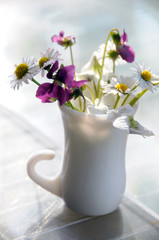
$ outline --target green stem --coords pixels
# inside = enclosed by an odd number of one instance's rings
[[[103,69],[104,65],[106,52],[108,41],[111,36],[111,33],[112,35],[113,31],[117,31],[119,34],[119,30],[115,28],[111,30],[106,40],[104,51],[102,61],[102,63],[100,75],[98,83],[98,95],[100,91],[100,84],[102,77],[103,73]]]
[[[85,84],[83,86],[87,88],[88,88],[89,91],[91,95],[93,104],[95,104],[95,98],[93,92],[89,86]]]
[[[68,101],[68,105],[73,109],[74,109],[74,107],[70,101]]]
[[[118,95],[117,93],[117,98],[114,105],[114,110],[116,108],[118,103],[120,99],[119,93]]]
[[[148,87],[147,89],[145,89],[141,92],[138,94],[137,93],[137,97],[136,95],[130,102],[129,105],[134,106],[137,101],[148,91]]]
[[[122,107],[124,105],[126,101],[129,97],[130,95],[128,93],[127,95],[123,101],[121,105]]]
[[[139,85],[139,84],[135,86],[134,86],[131,91],[134,91]]]
[[[99,95],[99,98],[100,100],[103,94],[102,90]]]
[[[73,58],[72,46],[70,46],[70,50],[71,60],[72,65],[74,65],[75,66]],[[75,74],[75,81],[76,79],[76,72]]]
[[[127,94],[127,95],[123,101],[121,105],[122,106],[123,106],[128,98],[129,98],[130,94]],[[134,91],[139,85],[139,84],[135,86],[134,86],[131,91]]]
[[[70,107],[75,110],[77,111],[81,111],[80,110],[76,108],[72,105],[71,101],[69,101],[64,104],[69,107]]]
[[[97,88],[94,80],[93,81],[93,85],[95,93],[95,94],[96,99],[98,95],[97,91]]]
[[[71,61],[72,65],[74,65],[73,55],[72,51],[72,47],[70,45],[70,49]]]
[[[115,73],[115,60],[113,60],[113,73]]]
[[[86,108],[86,99],[84,97],[84,105],[83,112],[85,112]]]
[[[33,78],[31,79],[32,81],[33,82],[39,86],[40,86],[40,83],[38,82]]]
[[[70,44],[70,49],[71,61],[72,65],[74,65],[73,54],[72,50],[72,46]],[[82,107],[81,98],[79,95],[79,103],[80,109],[82,112]],[[75,81],[76,79],[76,72],[75,74]]]
[[[81,97],[79,95],[79,103],[80,111],[82,111],[82,106]]]
[[[102,92],[101,92],[98,99],[100,100],[98,101],[97,106],[99,106],[101,102],[101,98],[103,94]]]

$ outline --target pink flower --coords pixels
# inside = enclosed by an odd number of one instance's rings
[[[73,46],[71,45],[75,44],[75,37],[73,36],[66,36],[65,38],[64,33],[64,31],[60,31],[59,35],[56,35],[52,36],[51,40],[53,41],[51,42],[57,42],[58,44],[67,48],[69,46]]]

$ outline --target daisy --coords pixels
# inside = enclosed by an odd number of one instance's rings
[[[37,66],[37,61],[33,58],[23,58],[21,63],[19,65],[15,65],[16,68],[13,75],[9,76],[12,78],[10,82],[11,87],[15,90],[16,88],[19,89],[20,85],[21,87],[23,82],[27,84],[29,83],[28,80],[32,80],[33,77],[38,74],[40,70],[38,64]]]
[[[137,63],[135,63],[136,67],[137,68],[132,68],[132,69],[134,72],[134,76],[138,81],[139,85],[142,90],[147,89],[148,89],[152,92],[156,89],[155,86],[156,83],[159,83],[159,76],[154,75],[151,70],[151,68],[147,68],[145,65],[141,65]]]
[[[122,96],[124,95],[133,93],[133,90],[136,85],[137,87],[137,82],[134,78],[130,77],[126,77],[122,76],[118,77],[115,78],[112,74],[112,78],[109,80],[110,82],[109,84],[108,81],[102,83],[103,93],[106,94],[115,94],[113,95],[119,94],[117,95]]]
[[[48,48],[45,53],[41,53],[41,57],[39,61],[39,66],[41,70],[41,76],[44,77],[44,73],[48,66],[49,68],[50,66],[50,65],[54,63],[56,60],[60,60],[59,57],[60,57],[60,53],[58,51],[54,52],[54,49],[52,49]]]

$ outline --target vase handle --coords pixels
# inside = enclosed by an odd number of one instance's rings
[[[52,160],[55,156],[55,152],[51,150],[43,150],[36,152],[30,155],[29,160],[28,158],[27,168],[27,172],[29,176],[34,182],[42,187],[48,191],[49,191],[54,194],[60,197],[62,196],[61,191],[61,181],[60,174],[56,177],[53,179],[48,179],[39,175],[35,170],[35,166],[39,161],[44,160]]]

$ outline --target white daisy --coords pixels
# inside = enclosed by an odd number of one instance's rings
[[[38,74],[40,70],[38,64],[37,66],[37,62],[35,58],[23,58],[21,63],[19,65],[15,65],[16,68],[13,75],[10,76],[11,78],[10,84],[13,89],[15,90],[16,88],[19,89],[20,85],[21,87],[23,82],[27,84],[29,83],[28,80],[31,80],[34,76]]]
[[[114,77],[113,74],[109,81],[102,83],[102,87],[104,95],[105,94],[115,94],[113,95],[119,94],[119,96],[122,96],[126,94],[130,94],[133,93],[135,85],[136,86],[137,86],[137,82],[134,78],[130,77],[122,77],[124,76],[116,77],[118,76]]]
[[[147,89],[148,89],[152,92],[156,89],[155,87],[155,83],[159,83],[159,76],[154,75],[151,70],[151,68],[147,68],[145,65],[141,65],[137,63],[135,63],[136,67],[137,68],[132,68],[133,72],[134,72],[134,76],[138,81],[139,85],[142,90]]]
[[[54,49],[52,49],[48,48],[45,53],[42,53],[41,51],[41,57],[39,61],[39,66],[41,70],[41,76],[44,77],[44,73],[47,67],[52,64],[57,60],[61,60],[60,57],[61,54],[58,51],[54,52]]]

